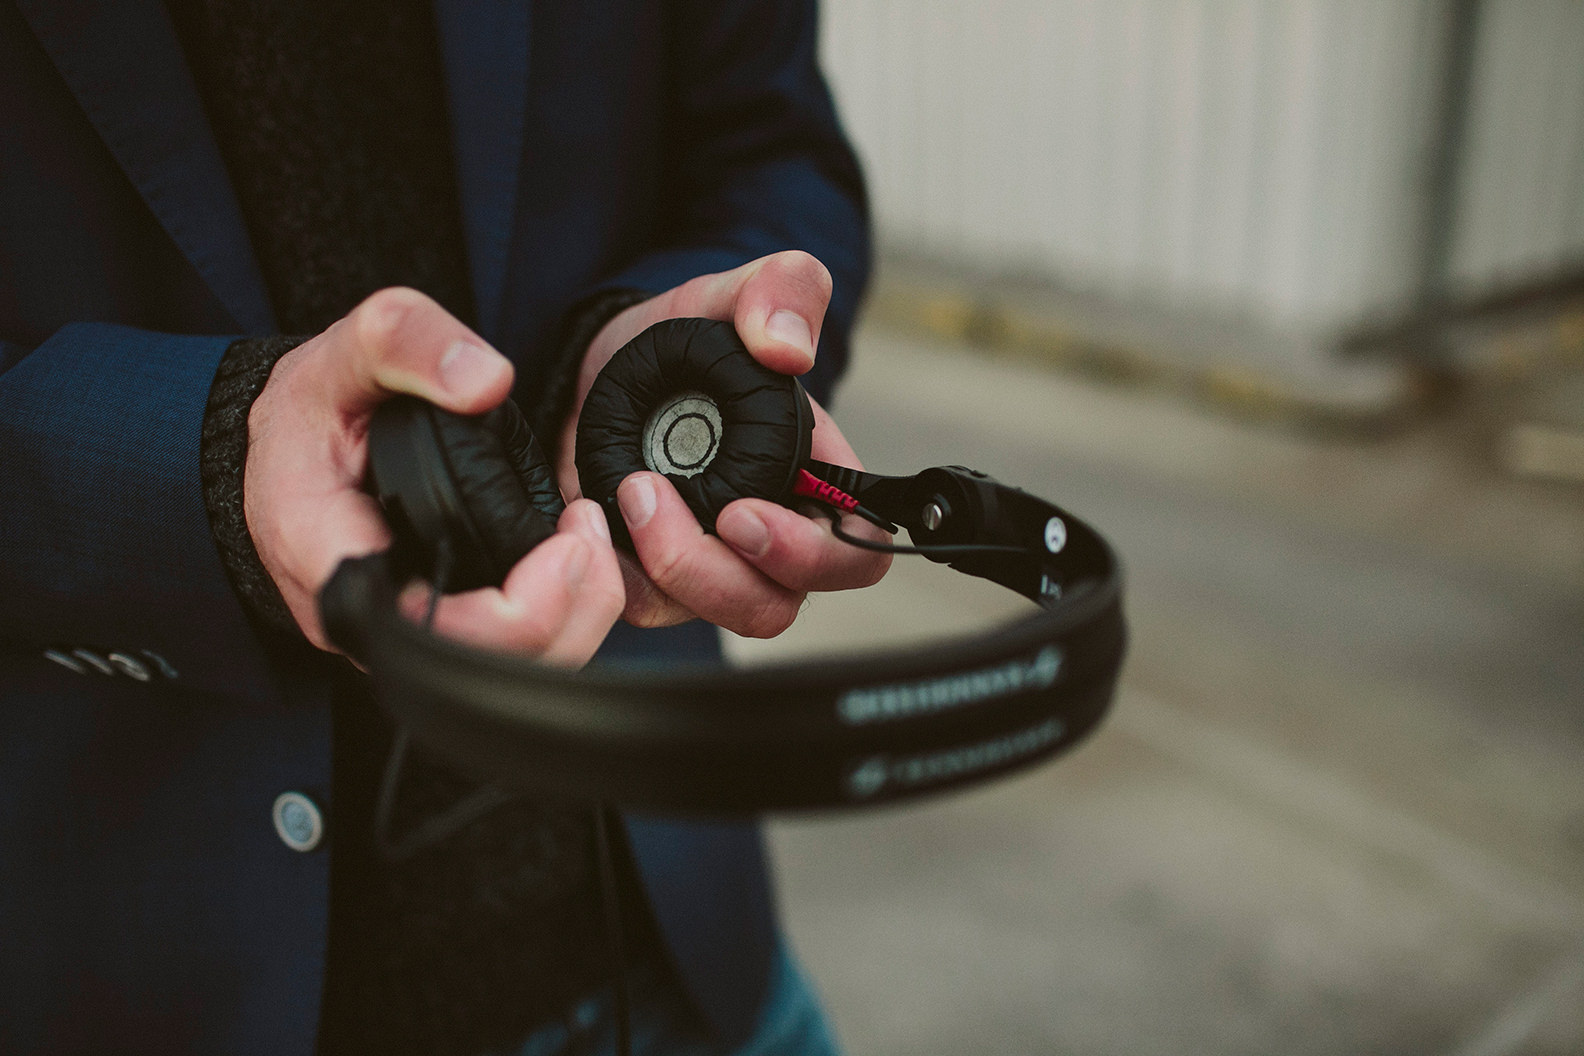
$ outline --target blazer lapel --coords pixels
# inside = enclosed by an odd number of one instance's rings
[[[438,0],[435,6],[444,69],[465,236],[480,334],[493,339],[500,321],[517,196],[527,100],[530,19],[527,2],[504,3],[499,0]]]
[[[244,331],[258,333],[274,328],[273,315],[236,200],[180,47],[162,4],[155,0],[18,0],[18,7],[116,159],[162,225]]]

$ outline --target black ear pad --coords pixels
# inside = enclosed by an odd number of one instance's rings
[[[630,543],[615,498],[617,486],[631,473],[648,469],[667,475],[703,527],[712,532],[721,509],[740,497],[787,501],[799,467],[809,459],[814,419],[808,398],[795,378],[775,372],[756,361],[739,339],[731,323],[700,319],[673,319],[657,323],[621,348],[595,379],[579,417],[575,456],[582,492],[602,504],[617,540]]]
[[[481,416],[459,416],[412,397],[398,397],[381,404],[370,426],[369,449],[372,484],[396,535],[403,562],[414,572],[433,577],[440,539],[445,538],[450,552],[445,587],[450,592],[500,584],[513,565],[536,545],[552,535],[564,505],[549,463],[518,408],[509,400]]]

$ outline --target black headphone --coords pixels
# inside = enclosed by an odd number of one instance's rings
[[[707,530],[727,503],[747,495],[827,510],[836,536],[856,545],[924,556],[1010,588],[1038,604],[1038,612],[1003,627],[930,647],[730,671],[708,666],[652,668],[599,664],[577,673],[545,667],[527,658],[474,649],[431,633],[398,613],[396,594],[414,575],[453,591],[499,583],[521,555],[552,534],[562,503],[551,468],[511,401],[482,416],[462,418],[410,397],[390,400],[376,411],[369,436],[370,479],[396,537],[389,552],[344,561],[320,595],[321,614],[332,641],[369,670],[385,706],[422,741],[467,770],[509,786],[540,789],[652,812],[736,815],[874,803],[943,790],[1001,774],[1047,758],[1094,729],[1111,700],[1126,644],[1116,556],[1098,532],[1054,505],[963,466],[936,467],[909,477],[886,477],[812,460],[813,413],[799,383],[754,361],[729,323],[682,318],[658,323],[618,351],[588,393],[577,434],[576,461],[583,492],[603,505],[618,543],[631,547],[614,493],[627,474],[646,468],[667,475]],[[842,532],[840,512],[854,513],[892,532],[904,526],[915,546],[885,546]]]

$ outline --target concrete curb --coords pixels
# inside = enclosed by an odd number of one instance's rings
[[[925,282],[891,276],[882,270],[867,306],[870,321],[896,331],[960,342],[991,355],[1029,360],[1108,383],[1176,393],[1220,413],[1238,419],[1309,431],[1371,437],[1396,431],[1421,418],[1428,399],[1405,368],[1400,377],[1362,398],[1329,398],[1286,377],[1252,366],[1232,347],[1225,353],[1188,357],[1159,340],[1088,323],[1080,313],[1063,314],[1022,305],[1020,299],[973,288],[969,283]]]

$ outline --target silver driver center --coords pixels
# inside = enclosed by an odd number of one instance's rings
[[[650,415],[643,428],[642,453],[646,467],[655,472],[691,477],[708,467],[718,451],[722,432],[722,417],[715,401],[703,392],[691,391],[678,394],[666,400]]]

